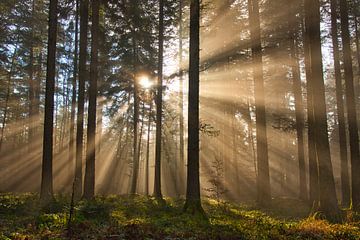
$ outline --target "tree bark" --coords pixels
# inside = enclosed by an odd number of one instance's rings
[[[161,184],[161,146],[162,140],[161,142],[162,134],[162,92],[163,64],[163,49],[164,27],[164,0],[159,0],[159,34],[158,39],[159,37],[158,68],[158,80],[157,84],[156,105],[156,131],[155,154],[155,168],[154,191],[154,196],[157,198],[162,199]]]
[[[87,77],[86,63],[87,61],[87,43],[88,21],[88,12],[89,4],[88,0],[80,0],[80,40],[79,63],[79,77],[77,109],[78,109],[77,114],[76,151],[76,158],[75,181],[75,195],[74,193],[76,199],[80,198],[82,194],[83,182],[82,184],[83,178],[82,164],[83,158],[83,136],[84,128],[83,130],[84,113],[85,91],[85,80]]]
[[[311,92],[314,104],[313,105],[315,132],[315,141],[316,151],[318,158],[319,188],[319,194],[320,204],[317,210],[322,212],[327,217],[331,219],[337,219],[339,216],[339,209],[337,203],[330,152],[327,128],[327,123],[325,99],[325,89],[323,77],[322,64],[321,42],[320,33],[320,7],[319,0],[305,0],[305,16],[306,34],[309,40],[310,64],[311,77],[310,82],[312,86],[312,92]]]
[[[187,174],[187,181],[186,200],[183,211],[202,216],[206,215],[201,205],[200,188],[199,162],[200,158],[199,149],[199,90],[199,71],[200,49],[200,38],[199,34],[200,28],[200,0],[191,0],[190,5],[190,41],[189,72],[189,79],[188,124],[188,149],[187,153],[188,157]]]
[[[54,95],[55,81],[56,65],[55,67],[56,59],[56,49],[57,27],[57,0],[50,0],[49,10],[48,33],[47,66],[46,81],[45,104],[44,128],[43,147],[42,168],[41,187],[40,197],[42,202],[45,203],[53,198],[53,126],[54,116],[53,118],[54,110]]]
[[[296,47],[297,30],[299,30],[296,24],[297,24],[296,13],[292,11],[290,18],[293,23],[289,25],[290,35],[290,48],[292,73],[293,83],[293,91],[295,99],[295,111],[296,123],[297,145],[298,156],[299,172],[299,198],[306,201],[307,199],[307,193],[306,172],[305,168],[304,145],[304,119],[303,110],[304,112],[303,104],[301,84],[299,69],[299,65],[297,52]],[[295,29],[292,32],[291,29]]]
[[[345,78],[345,92],[347,108],[347,115],[349,127],[350,153],[351,162],[352,188],[352,203],[353,209],[357,211],[360,210],[360,174],[359,176],[360,168],[359,139],[357,122],[356,109],[355,96],[353,75],[352,60],[350,42],[349,24],[348,13],[348,5],[347,0],[340,0],[341,29],[341,33],[343,46],[344,68]]]
[[[306,31],[304,21],[302,21],[302,25],[304,48],[304,57],[306,77],[307,85],[306,83],[307,97],[307,107],[308,137],[308,147],[309,169],[309,204],[314,207],[318,205],[319,199],[319,190],[318,175],[317,160],[315,136],[314,116],[313,99],[313,88],[311,80],[310,52],[309,43],[309,36],[304,32]]]
[[[179,72],[179,82],[180,80],[179,89],[179,131],[180,131],[179,135],[180,139],[179,144],[179,149],[180,153],[179,154],[180,158],[179,173],[179,179],[181,183],[185,182],[184,181],[185,171],[184,147],[184,95],[183,90],[184,86],[183,61],[183,26],[183,0],[180,0],[179,3]],[[182,183],[181,187],[181,194],[183,194],[183,186],[184,186]]]
[[[148,116],[148,120],[147,133],[147,137],[146,154],[145,172],[145,195],[148,196],[149,194],[149,166],[150,148],[150,143],[151,125],[151,124],[152,105],[153,105],[151,100]]]
[[[68,159],[70,165],[75,167],[73,168],[76,169],[75,162],[74,160],[76,151],[74,150],[76,149],[75,142],[75,121],[76,101],[76,97],[77,93],[76,89],[76,85],[78,69],[78,38],[79,10],[79,0],[76,0],[75,13],[75,44],[73,64],[73,68],[72,89],[71,110],[70,115],[69,146]],[[72,176],[72,173],[70,173],[70,176]]]
[[[95,172],[96,146],[95,142],[96,132],[96,124],[97,102],[97,90],[98,68],[98,42],[99,20],[99,10],[100,0],[92,0],[92,11],[91,48],[91,58],[90,73],[89,96],[88,116],[87,135],[86,164],[85,172],[84,189],[84,193],[83,197],[86,199],[93,199],[95,195]]]
[[[331,29],[333,49],[334,68],[335,72],[336,93],[337,109],[337,113],[339,132],[340,161],[341,163],[341,181],[342,201],[342,205],[345,207],[349,206],[350,202],[350,188],[348,167],[347,144],[346,132],[344,112],[343,92],[343,88],[341,76],[340,58],[338,36],[338,29],[337,25],[338,13],[337,15],[338,4],[337,0],[331,0]]]
[[[36,113],[34,112],[35,108],[36,100],[35,102],[35,98],[34,67],[33,69],[34,63],[34,48],[32,39],[29,48],[30,46],[29,66],[28,64],[29,72],[28,70],[29,84],[29,96],[28,94],[29,102],[29,128],[28,149],[29,153],[34,150],[33,147],[34,147],[35,127],[37,123],[36,124],[35,117]],[[34,34],[33,33],[35,29],[34,30],[35,0],[33,0],[32,3],[31,23],[30,23],[32,34],[31,33],[32,38],[34,38]]]
[[[262,51],[261,40],[260,21],[258,0],[249,0],[248,3],[249,14],[250,30],[252,49],[253,69],[255,90],[256,119],[256,128],[257,150],[257,164],[258,168],[257,183],[257,200],[260,205],[266,205],[270,203],[271,199],[270,179],[269,174],[268,151],[267,139],[266,120],[264,85],[262,61]]]

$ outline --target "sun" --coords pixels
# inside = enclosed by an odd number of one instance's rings
[[[145,76],[141,76],[139,79],[139,83],[141,87],[145,89],[149,89],[153,86],[153,82],[148,78],[150,77],[143,75]]]

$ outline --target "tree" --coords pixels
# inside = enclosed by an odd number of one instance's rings
[[[308,45],[309,49],[311,78],[309,79],[307,84],[311,85],[312,92],[309,92],[313,100],[313,107],[312,111],[314,112],[314,124],[315,146],[318,159],[318,170],[319,192],[319,205],[317,210],[321,211],[326,217],[336,219],[339,215],[339,209],[337,204],[331,159],[327,129],[327,124],[325,98],[325,91],[322,68],[322,58],[320,32],[320,6],[318,0],[305,0],[305,22],[306,34],[309,40]]]
[[[350,188],[349,181],[347,149],[347,143],[345,121],[344,112],[343,91],[343,87],[341,75],[340,58],[339,46],[338,39],[338,28],[337,24],[338,14],[337,15],[338,4],[337,0],[331,0],[331,30],[333,49],[334,66],[335,76],[336,91],[337,111],[339,138],[340,155],[341,169],[341,179],[342,201],[342,206],[349,206],[350,202]]]
[[[271,199],[270,179],[269,174],[268,151],[267,141],[266,118],[265,103],[262,58],[261,36],[260,27],[259,7],[258,0],[249,0],[248,3],[249,17],[251,41],[253,73],[254,75],[254,84],[256,112],[256,128],[257,150],[257,165],[258,169],[257,180],[257,187],[258,195],[257,200],[260,205],[265,205],[269,203]]]
[[[90,199],[94,198],[95,190],[95,169],[96,145],[95,147],[96,125],[97,88],[98,70],[98,42],[99,20],[99,0],[92,0],[92,28],[91,35],[92,39],[91,44],[91,57],[90,74],[89,97],[88,117],[87,138],[86,165],[85,177],[84,186],[84,193],[83,197],[86,199]]]
[[[180,162],[179,175],[182,183],[184,178],[185,172],[184,173],[185,168],[184,147],[184,98],[183,89],[184,85],[183,68],[183,0],[180,0],[179,3],[179,72],[179,82],[180,80],[179,89],[179,131],[180,131],[179,135],[180,141],[179,140]]]
[[[313,89],[311,82],[311,70],[310,59],[309,34],[303,34],[304,50],[304,57],[306,76],[307,83],[306,87],[307,93],[307,110],[308,132],[308,147],[309,169],[309,204],[313,206],[318,205],[319,197],[319,188],[318,177],[317,156],[315,146],[315,134],[314,132],[315,128],[314,109],[313,104],[314,106],[313,93],[312,95]],[[303,32],[305,32],[306,25],[303,23]]]
[[[70,118],[69,143],[68,160],[70,164],[74,164],[74,160],[76,152],[75,139],[75,123],[76,101],[76,97],[77,93],[76,89],[77,83],[76,85],[77,80],[78,70],[78,36],[79,14],[79,0],[76,0],[75,7],[75,38],[74,45],[75,43],[74,52],[73,67],[72,88],[72,92],[71,107]],[[75,165],[73,169],[76,169]]]
[[[199,163],[199,129],[200,125],[199,116],[199,62],[200,58],[199,54],[200,48],[199,36],[200,22],[200,0],[191,0],[190,5],[190,45],[189,68],[189,89],[188,122],[188,149],[187,153],[188,157],[187,174],[187,180],[186,201],[184,207],[184,211],[194,214],[205,215],[205,213],[201,205],[200,188]]]
[[[296,123],[297,145],[298,154],[299,172],[299,196],[301,200],[307,200],[307,194],[306,171],[305,167],[304,144],[304,127],[303,104],[301,84],[301,80],[299,70],[299,64],[297,50],[297,40],[299,28],[296,16],[296,12],[294,8],[298,5],[293,3],[296,1],[292,1],[292,8],[289,12],[289,37],[291,64],[292,69],[293,91],[295,99],[295,111]]]
[[[56,50],[57,24],[57,0],[50,0],[49,10],[48,35],[48,47],[46,82],[45,105],[44,127],[43,148],[42,169],[41,188],[40,197],[43,202],[49,201],[53,196],[53,176],[52,172],[53,154],[53,124],[54,102],[55,74]]]
[[[349,23],[348,14],[348,5],[347,0],[340,0],[341,31],[343,46],[344,66],[346,93],[347,114],[349,127],[350,149],[352,184],[352,205],[355,210],[360,210],[360,177],[359,175],[360,167],[359,138],[358,131],[356,111],[355,97],[353,77],[352,60],[350,44]]]
[[[162,92],[163,85],[162,87],[163,69],[163,55],[164,21],[164,0],[159,0],[159,33],[158,66],[158,80],[157,84],[156,105],[156,138],[155,161],[155,168],[154,191],[154,196],[159,199],[162,199],[161,186],[161,149],[162,127]]]
[[[83,173],[82,175],[83,141],[83,130],[84,112],[85,90],[85,80],[87,76],[86,66],[87,52],[87,43],[88,21],[88,7],[89,3],[88,0],[80,0],[80,41],[79,64],[79,78],[78,93],[77,122],[76,145],[76,152],[75,187],[75,194],[76,198],[80,197],[82,193],[83,184],[82,183]]]

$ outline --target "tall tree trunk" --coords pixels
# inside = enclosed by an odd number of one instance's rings
[[[199,124],[200,126],[199,117],[199,79],[200,43],[199,31],[200,27],[200,0],[191,0],[190,5],[190,41],[189,72],[189,82],[188,115],[188,149],[187,180],[186,201],[184,207],[184,211],[194,214],[205,215],[205,213],[201,205],[200,186],[199,163],[200,157],[199,150]]]
[[[147,137],[146,154],[145,172],[145,195],[148,196],[149,194],[149,166],[150,148],[150,143],[151,125],[151,124],[152,105],[153,105],[151,100],[148,116],[148,120],[147,133]]]
[[[180,163],[178,173],[179,171],[179,179],[181,183],[182,183],[184,182],[185,170],[184,145],[184,95],[183,90],[184,86],[183,65],[183,0],[180,0],[179,3],[179,72],[180,76],[179,77],[180,84],[179,85],[179,119],[180,117],[179,124],[179,131],[180,131],[179,135],[180,139],[179,144],[179,149]],[[183,194],[184,185],[182,184],[181,187],[181,194]]]
[[[315,122],[314,118],[313,97],[312,92],[313,87],[311,81],[310,51],[309,44],[309,36],[305,32],[306,30],[304,18],[302,24],[303,37],[304,45],[304,57],[306,77],[307,83],[306,87],[307,93],[307,110],[308,132],[308,147],[309,169],[309,202],[313,207],[318,205],[319,199],[319,189],[318,176],[317,157],[316,150],[315,135],[314,131],[315,129],[314,122]]]
[[[349,128],[350,145],[350,149],[352,184],[352,205],[355,210],[360,210],[360,174],[359,176],[360,168],[359,141],[357,121],[356,110],[355,97],[353,75],[350,41],[348,11],[348,5],[347,0],[340,0],[341,29],[341,33],[343,45],[344,66],[345,80],[346,90],[345,90],[347,109],[347,113]]]
[[[29,131],[28,146],[28,150],[29,152],[34,151],[33,146],[34,148],[34,143],[35,127],[36,123],[34,118],[36,113],[34,112],[35,108],[36,101],[35,101],[34,70],[33,65],[34,67],[34,50],[33,41],[31,41],[30,46],[29,66],[28,64],[29,72],[28,71],[29,82],[29,96],[28,94],[29,102]],[[35,0],[33,0],[32,3],[31,23],[30,24],[32,32],[31,36],[34,38],[34,34],[33,33],[35,29],[34,30]]]
[[[338,29],[337,25],[338,13],[337,15],[338,4],[337,0],[331,0],[331,29],[333,49],[333,54],[335,74],[336,91],[337,111],[339,134],[340,159],[341,165],[341,179],[342,201],[342,206],[349,206],[350,202],[350,188],[348,167],[347,144],[346,132],[344,112],[343,89],[341,75],[340,59],[338,37]]]
[[[264,85],[263,75],[262,58],[261,33],[260,28],[260,21],[258,0],[248,0],[250,31],[252,47],[253,69],[255,90],[256,119],[256,128],[257,150],[257,164],[258,168],[257,183],[257,189],[258,193],[257,200],[260,205],[265,205],[271,202],[271,198],[270,179],[269,174],[268,151],[267,139],[266,120],[265,102]]]
[[[99,10],[100,0],[92,0],[92,10],[91,45],[91,58],[90,73],[89,96],[88,116],[87,135],[86,165],[85,173],[84,188],[84,193],[83,197],[86,199],[93,199],[95,194],[95,168],[96,148],[95,144],[96,130],[96,123],[97,101],[97,90],[98,68],[98,42],[99,20]]]
[[[49,11],[48,33],[47,66],[46,81],[45,104],[44,128],[43,147],[42,170],[41,187],[40,197],[43,202],[49,201],[53,196],[53,165],[52,167],[53,159],[53,129],[54,99],[55,77],[56,69],[55,65],[56,61],[56,48],[57,26],[57,0],[50,0]]]
[[[159,39],[158,74],[157,92],[156,97],[156,131],[155,154],[155,168],[154,191],[154,196],[157,198],[162,199],[161,184],[161,155],[162,121],[162,89],[163,67],[163,49],[164,27],[164,0],[159,0]]]
[[[76,158],[75,181],[75,198],[81,197],[83,185],[82,183],[83,179],[82,167],[83,155],[83,136],[84,128],[83,130],[84,113],[85,91],[85,80],[87,77],[86,63],[87,59],[87,43],[88,21],[88,12],[89,4],[88,0],[80,0],[80,41],[79,64],[79,76],[78,95],[78,99],[77,103],[78,105],[77,118],[76,149]]]
[[[75,13],[75,44],[73,64],[73,68],[72,89],[71,110],[70,117],[69,146],[68,158],[69,164],[71,164],[76,170],[75,161],[74,163],[75,154],[75,150],[76,148],[74,142],[75,144],[75,121],[76,101],[76,97],[77,93],[76,89],[76,85],[78,69],[78,38],[79,10],[79,0],[76,0]],[[70,173],[70,177],[72,174],[74,173]]]
[[[302,95],[301,82],[299,70],[299,66],[298,57],[296,49],[296,42],[297,34],[296,30],[291,32],[290,41],[291,60],[292,64],[293,84],[293,91],[295,99],[295,108],[296,122],[297,144],[298,157],[299,171],[299,198],[303,200],[307,200],[307,193],[306,172],[305,168],[304,145],[304,121],[303,110],[304,112]],[[296,25],[296,16],[294,12],[291,16]],[[290,25],[290,30],[294,27]]]
[[[325,99],[325,91],[322,68],[321,38],[320,37],[320,7],[319,0],[305,0],[305,15],[306,35],[308,35],[309,43],[311,78],[309,82],[312,86],[312,92],[311,92],[314,104],[313,103],[313,108],[315,123],[315,141],[316,151],[318,158],[319,184],[319,193],[320,205],[318,210],[322,212],[326,216],[330,218],[337,218],[339,215],[339,209],[337,203],[332,165],[331,160],[327,127],[327,123]]]

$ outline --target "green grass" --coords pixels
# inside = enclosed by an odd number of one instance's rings
[[[98,197],[93,201],[81,201],[76,204],[74,217],[72,223],[72,229],[73,239],[360,239],[360,223],[359,218],[356,214],[349,212],[347,219],[343,224],[331,224],[324,220],[319,220],[314,217],[306,218],[308,210],[304,204],[295,200],[287,199],[274,199],[272,208],[264,209],[259,209],[254,206],[243,206],[231,204],[221,205],[212,200],[207,200],[202,203],[209,219],[198,218],[182,212],[183,200],[166,199],[166,203],[157,202],[156,199],[139,196],[108,196],[106,197]],[[55,201],[50,204],[45,208],[41,209],[37,195],[33,194],[14,195],[10,194],[2,194],[0,198],[0,240],[7,239],[66,239],[67,233],[66,227],[69,209],[69,199],[65,196],[57,196]]]

